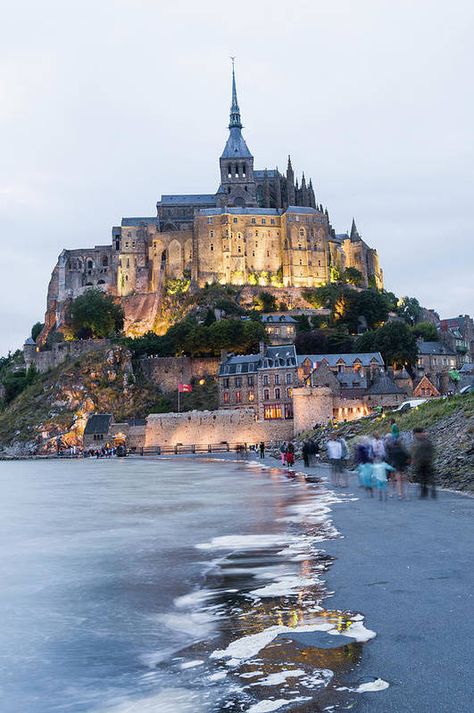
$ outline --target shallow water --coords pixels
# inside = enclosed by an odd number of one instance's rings
[[[3,462],[0,466],[0,542],[2,585],[0,592],[0,688],[2,713],[85,713],[199,713],[203,711],[310,711],[315,699],[320,706],[345,703],[336,690],[360,658],[362,641],[370,637],[360,618],[323,609],[324,572],[331,562],[324,552],[324,540],[338,535],[330,521],[330,505],[337,499],[322,486],[256,464],[211,462],[195,459],[131,459],[115,460]],[[337,639],[342,646],[328,648]]]

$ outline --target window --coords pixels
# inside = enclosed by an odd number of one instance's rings
[[[242,399],[241,398],[241,391],[236,391],[235,395],[236,399],[236,403],[241,403]]]
[[[293,375],[291,373],[287,373],[285,379],[286,377],[286,384],[292,384],[293,380]]]
[[[238,253],[241,253],[241,247],[239,244],[238,249]]]
[[[285,418],[286,420],[294,418],[293,417],[293,408],[292,404],[285,404]]]
[[[269,379],[268,375],[264,375],[263,378],[263,385],[266,386],[269,384]]]
[[[276,387],[274,391],[274,396],[275,400],[279,400],[281,397],[281,392],[279,387]]]
[[[223,395],[223,400],[225,404],[228,404],[229,402],[229,392],[225,391]]]
[[[248,394],[248,400],[249,402],[253,402],[255,398],[254,392],[253,391],[249,391]]]
[[[212,217],[208,217],[207,222],[208,224],[212,224]]]
[[[302,237],[304,237],[304,230],[305,229],[301,228],[299,230],[299,235]]]
[[[266,219],[264,218],[263,217],[261,222],[263,226],[264,225],[266,224]]]
[[[224,388],[229,388],[229,378],[226,378],[223,380],[223,384]]]
[[[282,409],[281,405],[277,404],[276,405],[266,406],[264,408],[264,420],[278,419],[282,419]]]
[[[212,229],[209,233],[209,237],[212,238],[214,237],[214,233]]]
[[[238,388],[242,386],[242,378],[240,377],[236,377],[235,380],[235,386]]]
[[[274,381],[275,385],[279,385],[280,383],[280,375],[278,374],[276,374],[274,378]],[[280,330],[277,330],[277,334],[279,331]]]
[[[212,243],[210,245],[210,250],[211,252],[214,251],[214,247]]]
[[[286,391],[287,395],[288,398],[292,398],[293,392],[293,391],[292,387],[288,387]]]
[[[275,224],[275,220],[272,218],[270,222],[271,222],[272,226],[273,225]]]
[[[238,220],[235,216],[233,219],[233,223],[235,224],[239,221]]]
[[[250,386],[254,386],[254,377],[252,376],[248,376],[247,379],[247,385]]]
[[[268,401],[270,398],[270,394],[269,389],[264,389],[263,395],[263,399],[266,401]]]

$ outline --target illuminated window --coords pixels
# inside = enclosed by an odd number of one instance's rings
[[[249,391],[248,394],[248,400],[249,402],[253,402],[255,398],[254,392],[253,391]]]
[[[276,405],[266,406],[264,408],[264,419],[267,420],[278,419],[282,419],[282,409],[281,405],[277,404]]]
[[[241,403],[241,391],[236,391],[235,398],[236,396],[236,403]]]
[[[292,404],[286,404],[285,407],[285,419],[292,419],[293,417],[293,409]]]
[[[287,390],[287,397],[292,399],[293,391],[292,387],[288,387]]]
[[[228,404],[229,402],[229,392],[225,391],[223,395],[223,400],[225,404]]]

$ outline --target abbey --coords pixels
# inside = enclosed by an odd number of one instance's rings
[[[124,218],[120,226],[112,228],[112,244],[86,249],[64,250],[60,255],[49,286],[46,330],[60,326],[66,303],[92,285],[131,302],[140,303],[142,324],[146,325],[146,316],[155,312],[157,301],[168,279],[190,277],[196,287],[206,283],[270,285],[274,287],[311,287],[325,284],[346,268],[353,267],[362,272],[362,284],[383,287],[383,277],[376,250],[368,246],[359,234],[354,221],[350,233],[336,233],[330,222],[328,211],[317,203],[312,181],[307,182],[304,173],[299,184],[289,157],[285,175],[276,168],[260,170],[254,168],[254,158],[243,137],[234,70],[232,68],[232,97],[228,138],[219,161],[220,184],[216,193],[193,195],[162,195],[157,204],[157,216]]]

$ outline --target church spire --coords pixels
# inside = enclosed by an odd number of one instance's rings
[[[236,58],[232,57],[232,100],[230,113],[230,117],[229,130],[235,127],[242,130],[242,126],[240,114],[240,109],[238,103],[236,87],[235,73],[235,69],[234,64]]]
[[[352,224],[350,234],[350,238],[352,242],[355,242],[360,240],[361,239],[356,226],[355,220],[353,217]]]

